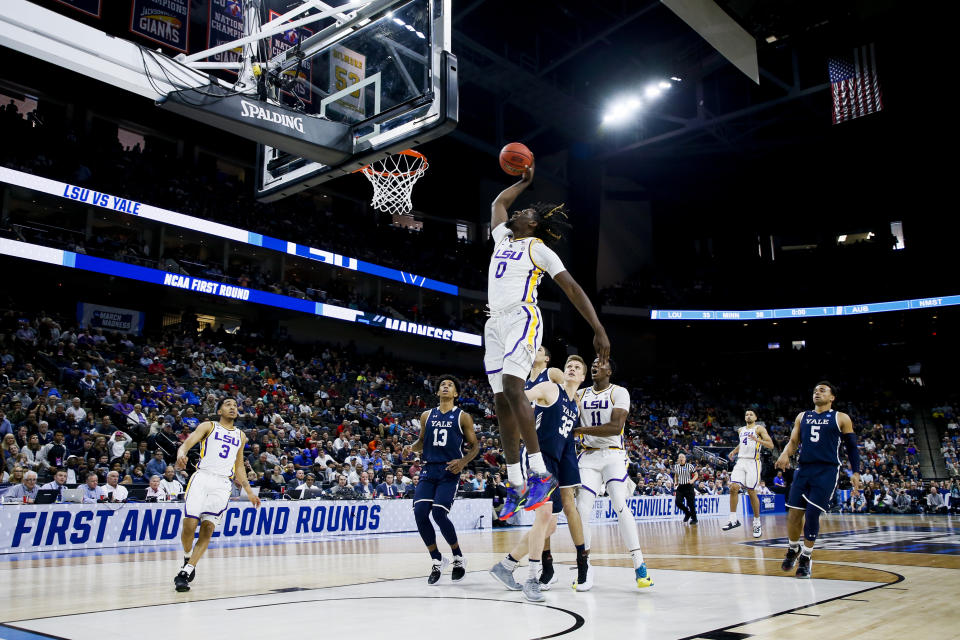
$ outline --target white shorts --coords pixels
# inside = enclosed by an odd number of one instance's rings
[[[758,460],[738,460],[735,465],[730,478],[731,482],[735,482],[739,484],[744,488],[753,490],[757,488],[761,473],[761,462]]]
[[[502,375],[511,375],[525,380],[529,374],[537,352],[542,343],[542,315],[536,304],[525,304],[489,318],[485,324],[484,333],[485,353],[484,360],[485,368],[493,393],[503,392]]]
[[[595,495],[600,495],[601,489],[609,482],[626,482],[628,478],[627,456],[622,449],[598,449],[583,451],[578,458],[581,481],[581,486]]]
[[[187,485],[184,508],[185,517],[192,518],[202,521],[210,521],[218,526],[227,507],[232,488],[232,481],[228,478],[216,475],[204,470],[197,470],[190,479]]]

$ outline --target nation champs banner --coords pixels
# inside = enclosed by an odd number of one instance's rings
[[[0,509],[0,554],[79,549],[92,549],[178,543],[183,515],[183,503],[105,503],[101,504],[3,505]],[[323,500],[265,501],[259,510],[247,502],[231,502],[210,545],[258,539],[304,541],[320,541],[334,537],[416,531],[412,500],[327,501]],[[464,499],[455,501],[450,517],[457,529],[462,531],[490,527],[491,503],[490,499]]]
[[[243,36],[243,13],[242,0],[210,0],[207,36],[207,48],[212,48],[239,39]],[[233,50],[222,52],[209,57],[208,60],[212,62],[241,62],[242,47]],[[235,70],[225,70],[231,73],[236,74]]]

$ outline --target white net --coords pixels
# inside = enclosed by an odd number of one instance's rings
[[[378,210],[392,214],[405,214],[410,212],[412,208],[411,196],[413,187],[429,166],[426,157],[414,150],[405,150],[374,162],[360,170],[367,177],[373,187],[372,205]]]

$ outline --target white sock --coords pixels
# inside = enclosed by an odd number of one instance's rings
[[[508,556],[503,559],[501,563],[504,567],[510,571],[512,571],[517,567],[518,561],[512,559]]]
[[[545,465],[543,461],[542,453],[538,452],[536,453],[528,454],[528,462],[531,472],[541,474],[547,473]]]
[[[761,525],[761,521],[760,518],[754,518],[753,521],[753,526],[756,527]]]
[[[529,578],[532,580],[539,580],[541,569],[541,562],[536,560],[530,560],[528,568],[529,574]]]
[[[188,563],[188,564],[184,565],[182,569],[182,571],[186,572],[188,574],[192,573],[194,570],[196,568],[192,565]]]
[[[800,541],[798,540],[789,540],[789,548],[795,551],[799,551],[800,545]]]
[[[811,557],[812,555],[813,547],[809,547],[805,545],[802,546],[801,553],[806,556]]]
[[[730,518],[729,519],[729,524],[735,524],[739,522],[738,518],[735,514],[731,514]]]
[[[637,549],[631,552],[633,563],[635,569],[640,567],[644,562],[644,558],[641,549]]]
[[[520,463],[516,463],[514,464],[507,464],[507,470],[508,480],[512,486],[517,487],[523,484],[523,476]]]

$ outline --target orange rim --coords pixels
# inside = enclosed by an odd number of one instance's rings
[[[426,166],[428,162],[425,156],[419,152],[412,149],[408,149],[395,153],[395,155],[407,155],[421,160],[420,166],[413,170],[409,171],[401,172],[379,171],[372,169],[372,163],[364,166],[353,171],[352,173],[361,172],[384,177],[398,177],[414,175],[425,170]]]

